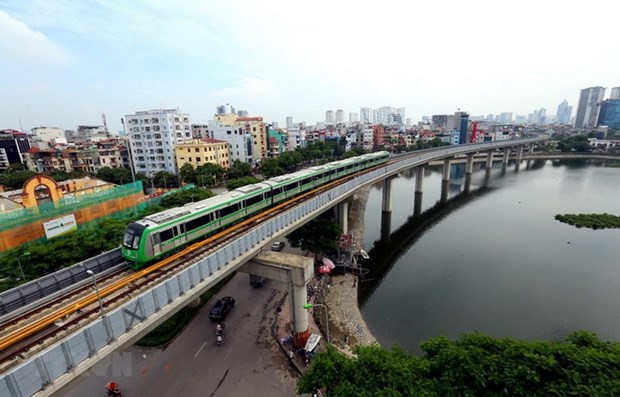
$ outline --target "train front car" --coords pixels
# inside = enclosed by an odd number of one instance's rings
[[[144,237],[147,226],[138,222],[129,223],[124,235],[121,250],[122,257],[127,261],[131,263],[130,268],[137,269],[144,265],[144,259],[142,254],[145,241]]]

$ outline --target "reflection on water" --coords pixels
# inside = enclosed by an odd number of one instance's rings
[[[381,242],[381,184],[372,188],[365,215],[364,246],[371,256],[371,274],[360,285],[360,302],[366,322],[379,341],[386,346],[396,343],[410,350],[416,349],[420,341],[440,334],[453,338],[464,332],[479,331],[492,335],[531,339],[557,339],[576,329],[590,329],[606,340],[620,340],[620,315],[616,315],[616,302],[620,301],[620,249],[617,242],[620,237],[620,230],[596,230],[579,229],[557,222],[553,217],[559,213],[619,213],[620,168],[603,168],[588,161],[539,161],[522,164],[517,172],[513,164],[504,169],[478,170],[473,173],[470,192],[463,192],[465,177],[459,168],[453,167],[446,204],[441,203],[441,167],[431,167],[425,171],[422,215],[414,218],[414,176],[410,172],[392,182],[393,211],[389,222],[390,238]]]

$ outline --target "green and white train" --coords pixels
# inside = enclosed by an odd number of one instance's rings
[[[146,217],[127,226],[121,249],[123,258],[131,263],[132,269],[139,269],[165,255],[190,243],[204,238],[237,222],[285,200],[324,184],[361,170],[387,162],[390,153],[383,151],[363,155],[308,168],[294,173],[278,176],[255,184],[243,186],[232,191],[181,207],[166,210]]]

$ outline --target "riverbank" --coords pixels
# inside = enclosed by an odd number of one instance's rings
[[[322,303],[328,307],[330,342],[342,351],[350,353],[353,346],[360,345],[368,345],[377,343],[376,338],[370,333],[358,307],[358,275],[348,274],[332,276],[327,293],[322,296]],[[364,214],[367,200],[371,187],[365,187],[354,194],[350,206],[348,219],[349,223],[349,232],[353,234],[356,247],[361,250],[364,230]]]

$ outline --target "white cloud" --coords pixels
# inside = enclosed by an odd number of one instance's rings
[[[6,12],[0,11],[0,46],[0,52],[2,55],[2,60],[10,64],[19,65],[24,63],[33,65],[40,64],[44,65],[57,64],[63,64],[67,63],[70,57],[63,49],[49,39],[42,33],[31,29],[24,23],[14,18]]]

